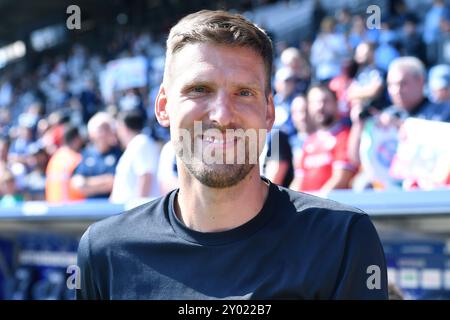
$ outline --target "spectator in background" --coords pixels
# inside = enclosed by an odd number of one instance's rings
[[[402,28],[411,15],[411,14],[407,5],[404,0],[394,0],[392,6],[392,12],[390,13],[389,20],[391,21],[392,27],[394,30],[398,30]]]
[[[393,104],[378,114],[374,113],[374,118],[369,115],[362,116],[361,106],[354,106],[352,110],[352,127],[349,142],[349,156],[354,165],[362,164],[362,169],[365,174],[367,182],[361,184],[382,189],[394,187],[399,187],[399,182],[392,179],[389,174],[389,168],[396,151],[398,129],[406,118],[413,117],[438,121],[450,121],[449,106],[441,106],[429,101],[424,94],[424,88],[426,71],[423,63],[415,57],[400,57],[392,62],[389,68],[387,78],[388,92]],[[367,155],[369,145],[375,150],[382,148],[383,152],[380,156],[383,160],[380,165]],[[381,131],[377,135],[375,130]]]
[[[9,109],[4,109],[0,108],[0,136],[8,136],[10,131],[11,125],[11,115]]]
[[[429,65],[433,65],[437,62],[438,54],[438,42],[440,35],[441,31],[440,29],[441,25],[441,21],[445,14],[446,9],[446,5],[444,0],[433,0],[433,4],[429,11],[426,14],[424,22],[423,31],[423,39],[426,45],[427,49],[427,61]]]
[[[310,83],[311,77],[311,72],[310,67],[307,61],[298,48],[291,47],[284,50],[281,55],[280,59],[283,66],[291,70],[294,75],[295,75],[296,79],[295,94],[305,94],[307,90]]]
[[[293,125],[290,113],[290,106],[292,101],[296,94],[297,77],[292,69],[285,67],[278,70],[275,75],[275,82],[274,84],[276,93],[274,97],[275,111],[275,118],[274,129],[278,129],[283,131],[290,136],[295,134],[295,129]]]
[[[337,32],[346,36],[349,34],[352,26],[352,16],[350,11],[349,8],[345,7],[340,9],[339,9],[336,15],[336,19],[337,23],[336,24],[336,30]]]
[[[79,101],[82,107],[82,115],[83,123],[88,123],[89,119],[99,110],[102,104],[100,96],[98,90],[97,90],[95,81],[92,79],[86,79],[84,83],[83,89],[79,97]]]
[[[318,34],[321,28],[321,22],[326,16],[326,12],[322,5],[320,0],[314,0],[312,15],[311,22],[312,20],[312,34],[314,35]]]
[[[71,185],[73,189],[82,194],[87,198],[108,198],[112,190],[114,181],[114,175],[118,161],[122,153],[118,145],[116,135],[114,131],[114,120],[108,113],[100,112],[94,115],[88,122],[87,127],[90,143],[82,152],[82,160],[75,170],[74,174],[71,180]]]
[[[109,199],[114,203],[124,203],[138,200],[142,198],[151,198],[159,196],[157,177],[157,169],[159,153],[160,151],[158,145],[142,132],[145,123],[141,113],[135,110],[120,113],[117,122],[117,132],[119,139],[125,150],[118,163],[116,169],[112,193]]]
[[[8,170],[3,170],[0,174],[0,208],[9,208],[15,206],[24,200],[22,195],[18,191],[16,187],[14,175]]]
[[[22,114],[19,118],[19,123],[17,129],[17,136],[13,140],[11,146],[9,150],[9,159],[11,162],[24,164],[26,160],[26,153],[29,146],[33,141],[33,133],[35,122],[31,118],[26,116],[26,114]]]
[[[342,61],[349,56],[350,51],[345,37],[335,31],[335,20],[331,17],[325,17],[321,23],[321,30],[314,42],[311,49],[311,63],[314,69],[314,79],[320,81],[325,82],[340,74],[341,65]]]
[[[300,165],[302,157],[303,146],[308,136],[314,132],[313,124],[309,117],[307,110],[307,100],[305,95],[299,95],[295,97],[291,105],[291,113],[293,122],[296,129],[296,134],[289,138],[289,143],[291,147],[292,151],[292,161],[294,172],[294,176],[293,180],[290,185],[290,188],[294,190],[299,190],[301,181],[301,174]]]
[[[43,128],[42,129],[42,141],[45,147],[48,154],[53,155],[57,149],[61,147],[63,143],[63,138],[65,125],[67,121],[67,117],[66,119],[61,112],[56,111],[51,113],[47,118],[47,124],[42,123]]]
[[[322,85],[314,85],[308,90],[307,101],[307,109],[311,120],[313,121],[316,131],[307,138],[303,146],[302,158],[299,167],[295,170],[300,173],[298,176],[298,185],[300,191],[317,191],[325,193],[335,189],[349,188],[351,180],[355,172],[355,167],[349,162],[347,151],[347,142],[349,133],[349,129],[339,122],[337,102],[334,92],[330,90],[328,86]]]
[[[411,14],[406,17],[400,34],[401,50],[400,52],[402,56],[414,56],[418,58],[426,64],[427,64],[426,47],[422,37],[418,31],[417,28],[418,21],[415,15]]]
[[[418,59],[414,57],[400,57],[393,62],[390,66],[387,78],[388,86],[388,91],[392,101],[394,104],[385,110],[384,114],[403,120],[409,117],[415,117],[428,120],[443,121],[450,122],[450,115],[446,109],[429,101],[424,94],[424,89],[426,73],[424,64]]]
[[[433,67],[429,70],[428,77],[429,97],[434,103],[450,104],[450,66],[445,64],[441,64]]]
[[[141,113],[141,115],[145,120],[147,117],[142,98],[138,90],[136,89],[129,89],[124,92],[120,98],[118,104],[120,112],[121,111],[131,111],[135,110]]]
[[[375,29],[369,30],[366,27],[365,19],[359,15],[355,15],[352,19],[352,26],[350,32],[348,36],[348,43],[353,51],[361,42],[366,42],[377,43],[378,39],[379,32]]]
[[[53,203],[58,203],[85,199],[84,195],[77,191],[71,186],[70,181],[74,171],[82,159],[80,152],[83,146],[84,142],[77,128],[69,125],[64,126],[63,144],[51,157],[47,166],[46,173],[46,201]]]
[[[56,110],[69,107],[69,103],[73,96],[72,92],[68,89],[68,80],[64,75],[56,80],[56,84],[49,97],[49,102],[50,110]],[[61,62],[61,65],[64,65],[64,62]],[[63,73],[65,71],[60,71]]]
[[[391,62],[400,56],[398,48],[400,40],[397,34],[391,27],[389,21],[382,21],[381,28],[378,39],[378,45],[374,52],[375,65],[384,72],[386,73]]]
[[[27,173],[24,178],[25,182],[25,192],[27,200],[45,200],[46,174],[46,170],[49,159],[44,147],[39,140],[31,144],[28,149],[26,161]]]
[[[8,157],[10,145],[10,140],[8,136],[0,136],[0,166],[6,166],[8,162]]]
[[[274,183],[288,188],[294,178],[294,171],[292,161],[293,156],[292,153],[292,149],[289,143],[289,136],[282,131],[275,129],[270,131],[267,137],[266,144],[260,157],[261,173],[264,176]]]
[[[362,42],[357,47],[355,52],[354,59],[358,65],[358,70],[354,80],[348,89],[347,94],[347,98],[350,103],[357,100],[364,104],[368,101],[374,101],[382,96],[384,85],[384,77],[382,71],[375,66],[374,55],[375,47],[373,44],[366,42]]]
[[[307,62],[311,61],[310,57],[311,57],[312,39],[309,37],[301,39],[300,38],[299,44],[298,46],[302,54]]]
[[[39,102],[33,102],[33,103],[29,105],[24,115],[28,118],[28,122],[32,124],[33,129],[36,130],[37,125],[40,120],[44,118],[45,114],[45,109],[43,104]],[[37,132],[33,132],[34,136]]]
[[[348,118],[350,111],[350,102],[348,98],[348,90],[351,84],[352,84],[358,68],[358,64],[352,59],[348,59],[343,62],[341,68],[341,73],[330,81],[329,86],[332,91],[335,92],[337,98],[339,111],[339,116],[342,118]]]

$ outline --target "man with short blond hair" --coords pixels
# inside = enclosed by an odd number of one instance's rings
[[[259,165],[248,160],[256,153],[261,154],[266,132],[271,129],[274,121],[274,106],[270,83],[272,56],[271,42],[266,33],[242,16],[221,11],[200,11],[184,18],[171,30],[167,44],[167,59],[165,76],[155,106],[156,117],[161,125],[170,127],[171,140],[175,147],[180,187],[164,196],[132,210],[92,225],[80,240],[78,261],[81,271],[81,290],[76,290],[79,299],[274,299],[279,298],[302,299],[387,299],[387,279],[383,250],[375,230],[367,215],[359,210],[283,188],[260,176]],[[206,161],[207,154],[227,156],[236,150],[244,152],[246,162],[234,161],[223,163]],[[249,130],[259,133],[255,139],[230,138],[226,131]],[[205,129],[194,135],[195,128],[200,123]],[[190,147],[195,151],[187,156]],[[239,149],[241,142],[246,148]]]

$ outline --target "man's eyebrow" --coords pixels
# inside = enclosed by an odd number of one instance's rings
[[[197,79],[193,78],[195,79],[190,79],[184,82],[183,84],[183,88],[192,86],[201,85],[209,86],[213,86],[213,82],[206,80],[201,79],[199,78]]]
[[[212,81],[206,80],[199,78],[197,79],[193,78],[195,79],[190,79],[185,82],[182,86],[182,88],[188,88],[194,86],[198,86],[217,87],[218,85]],[[235,82],[231,83],[231,87],[242,89],[242,88],[246,88],[257,91],[263,91],[263,87],[262,89],[256,82]]]
[[[232,84],[236,87],[243,88],[247,88],[259,91],[261,91],[262,88],[256,83],[254,82],[237,82]]]

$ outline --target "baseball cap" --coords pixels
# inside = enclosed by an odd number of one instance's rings
[[[445,64],[440,64],[442,65],[438,65],[431,68],[428,75],[429,75],[428,86],[429,84],[430,89],[437,90],[445,88],[449,86],[450,86],[450,66]]]

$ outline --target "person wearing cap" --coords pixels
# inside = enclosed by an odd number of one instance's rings
[[[0,208],[9,208],[15,206],[24,200],[23,196],[19,193],[16,184],[15,178],[10,170],[3,170],[0,174]]]
[[[450,103],[450,66],[445,64],[441,64],[431,68],[429,72],[428,77],[429,96],[431,101],[438,103]]]
[[[46,169],[49,159],[49,157],[42,142],[38,140],[39,141],[34,142],[28,146],[27,151],[26,162],[27,172],[24,178],[24,187],[26,195],[27,200],[45,200]]]
[[[9,152],[9,160],[14,163],[19,163],[24,164],[26,160],[26,155],[28,146],[33,142],[33,134],[34,128],[36,124],[34,120],[25,113],[24,113],[19,116],[18,123],[16,130],[17,135],[13,140]]]
[[[286,134],[290,136],[294,135],[296,131],[294,126],[292,120],[290,112],[290,107],[293,100],[297,93],[296,90],[296,83],[298,79],[294,72],[291,68],[285,67],[281,67],[275,74],[274,85],[276,93],[274,96],[275,112],[275,118],[274,129],[278,129],[285,132]]]

